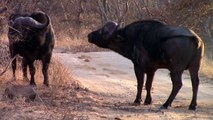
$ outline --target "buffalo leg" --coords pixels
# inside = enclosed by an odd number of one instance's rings
[[[197,102],[196,103],[197,99],[197,95],[198,91],[199,81],[198,73],[196,70],[196,72],[192,70],[193,71],[190,70],[191,79],[192,83],[192,87],[193,95],[191,103],[189,107],[189,110],[196,110]]]
[[[29,81],[29,79],[27,77],[27,66],[28,64],[26,59],[24,57],[22,60],[22,64],[23,78],[24,80]]]
[[[34,79],[35,72],[35,68],[33,62],[30,62],[29,65],[31,78],[30,83],[30,85],[36,85],[35,80],[34,82],[35,78]]]
[[[50,57],[52,56],[49,56],[44,59],[42,59],[42,62],[43,66],[42,71],[44,79],[44,80],[43,84],[47,86],[49,86],[49,83],[48,78],[49,80],[48,75],[48,69],[50,61]]]
[[[11,79],[16,80],[15,69],[16,71],[16,57],[12,62],[11,67],[12,65],[13,78]],[[10,55],[11,59],[14,58],[16,54],[14,50],[12,45],[9,45]]]
[[[48,63],[44,63],[46,64],[43,64],[42,73],[43,71],[44,80],[43,84],[47,86],[49,86],[48,75],[48,68],[49,64]]]
[[[147,76],[146,85],[146,89],[147,93],[146,98],[144,104],[147,105],[151,104],[152,100],[151,93],[151,89],[154,76],[155,71],[149,71],[151,72],[147,72]]]
[[[170,107],[171,105],[171,104],[179,91],[181,89],[182,85],[182,79],[181,78],[182,72],[177,73],[176,71],[175,73],[171,73],[171,77],[172,83],[173,86],[172,91],[169,97],[166,102],[165,102],[161,108],[163,109],[167,109],[169,105]]]
[[[16,57],[12,62],[12,67],[13,75],[13,79],[16,80],[15,69],[16,71]]]
[[[134,67],[135,73],[137,80],[137,93],[136,98],[134,102],[135,103],[140,104],[142,100],[141,99],[142,90],[144,81],[144,73],[140,66],[135,64]]]
[[[191,103],[189,107],[189,110],[196,110],[197,102],[197,96],[199,84],[199,80],[198,73],[200,65],[199,59],[198,62],[194,62],[190,65],[189,69],[190,77],[191,75],[192,87],[193,95]]]

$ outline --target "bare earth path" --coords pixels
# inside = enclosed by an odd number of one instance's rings
[[[201,77],[201,81],[198,96],[198,106],[196,111],[189,111],[188,106],[190,103],[192,94],[190,78],[187,72],[182,76],[183,80],[183,86],[173,103],[172,107],[167,110],[164,110],[160,112],[156,112],[161,105],[165,102],[169,95],[171,91],[171,83],[168,70],[158,70],[156,74],[154,79],[152,93],[153,101],[152,105],[145,106],[145,105],[134,106],[132,103],[134,101],[136,93],[136,79],[133,71],[133,67],[132,62],[128,60],[117,54],[113,52],[101,52],[79,53],[74,54],[68,53],[55,52],[54,57],[58,58],[61,63],[67,67],[71,72],[72,77],[77,80],[86,88],[91,91],[95,93],[99,96],[99,102],[92,106],[92,111],[86,111],[92,115],[87,117],[91,119],[95,118],[98,119],[118,119],[147,120],[151,120],[158,119],[162,120],[175,119],[187,119],[191,120],[204,119],[210,120],[213,119],[213,84],[208,82]],[[143,89],[143,99],[146,93]]]

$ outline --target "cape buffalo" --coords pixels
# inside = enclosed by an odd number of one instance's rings
[[[134,103],[140,104],[141,98],[142,89],[144,82],[144,74],[148,75],[147,76],[146,86],[147,94],[144,103],[146,105],[151,104],[152,100],[151,94],[150,92],[154,75],[156,70],[160,68],[165,68],[169,70],[173,87],[170,95],[166,102],[160,107],[163,109],[167,109],[168,105],[169,107],[176,96],[182,85],[182,78],[181,78],[183,71],[188,69],[191,77],[193,91],[193,95],[191,103],[189,107],[190,110],[195,110],[197,105],[197,95],[199,83],[198,73],[200,66],[201,59],[204,53],[204,45],[201,39],[191,30],[186,28],[167,25],[158,21],[152,20],[145,20],[143,21],[138,21],[128,25],[123,28],[119,28],[119,24],[112,21],[108,22],[101,28],[88,34],[88,41],[100,47],[108,48],[118,53],[131,60],[134,65],[134,69],[137,80],[137,94]]]
[[[29,65],[31,78],[30,83],[32,85],[36,85],[34,79],[35,70],[34,63],[35,60],[41,60],[43,64],[43,66],[42,70],[44,78],[44,82],[43,83],[47,86],[49,85],[48,80],[48,67],[51,59],[53,47],[54,47],[54,34],[53,30],[49,16],[44,13],[40,11],[36,12],[31,13],[33,14],[12,14],[9,18],[9,23],[8,21],[9,29],[8,33],[9,43],[10,53],[12,58],[16,55],[18,54],[23,57],[22,62],[23,78],[28,80],[27,75],[27,65],[28,67]],[[16,58],[12,63],[13,75],[15,79],[16,62]]]

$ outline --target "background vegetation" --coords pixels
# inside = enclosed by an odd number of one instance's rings
[[[112,20],[119,22],[121,22],[125,25],[137,20],[150,19],[154,19],[170,24],[187,27],[193,30],[201,36],[205,43],[205,55],[210,64],[213,57],[212,51],[213,49],[213,6],[213,0],[0,0],[0,55],[0,60],[7,59],[10,55],[1,53],[1,52],[7,50],[7,22],[8,16],[12,13],[17,13],[30,12],[34,11],[39,10],[46,12],[51,17],[53,26],[55,30],[56,36],[56,48],[66,49],[70,49],[75,52],[80,51],[86,51],[97,50],[96,47],[87,43],[87,34],[91,31],[100,27],[107,21]],[[4,62],[0,62],[0,64],[4,64]]]
[[[211,54],[213,43],[212,36],[213,28],[212,24],[213,4],[213,0],[56,0],[4,0],[0,0],[0,33],[2,34],[6,33],[7,29],[7,19],[10,14],[15,12],[18,13],[27,12],[31,12],[37,10],[41,10],[45,12],[51,16],[52,21],[57,37],[57,41],[62,41],[69,38],[70,39],[66,41],[77,39],[81,40],[85,40],[88,32],[100,26],[104,23],[109,20],[121,21],[125,24],[128,24],[136,20],[149,19],[156,19],[164,22],[170,24],[189,27],[199,34],[203,39],[205,43],[207,49],[208,57],[212,58]],[[128,1],[128,5],[126,4]]]

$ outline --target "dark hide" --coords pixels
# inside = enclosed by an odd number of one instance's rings
[[[41,60],[43,65],[42,71],[43,73],[44,78],[44,82],[43,83],[47,86],[49,85],[48,78],[48,67],[51,59],[53,47],[54,47],[54,34],[50,19],[45,13],[41,12],[35,12],[31,14],[12,14],[9,18],[9,23],[8,21],[9,28],[8,35],[9,41],[10,53],[12,58],[17,54],[21,55],[23,58],[22,63],[23,75],[24,79],[28,79],[27,76],[27,66],[29,66],[30,73],[31,77],[30,84],[32,85],[36,85],[34,79],[35,70],[34,63],[35,60]],[[16,58],[12,63],[13,75],[15,79],[16,62]]]
[[[181,77],[184,70],[188,69],[191,77],[193,91],[193,95],[191,103],[188,109],[195,110],[197,105],[197,95],[199,83],[198,73],[200,66],[200,62],[202,57],[204,53],[204,45],[201,39],[192,31],[186,28],[177,27],[173,26],[169,26],[157,21],[149,20],[144,21],[138,21],[126,26],[127,27],[118,29],[119,25],[114,22],[108,22],[104,27],[92,32],[88,35],[88,39],[91,43],[95,44],[100,47],[112,49],[113,51],[117,52],[125,57],[130,59],[133,63],[138,85],[137,88],[137,95],[134,103],[141,103],[141,97],[142,89],[144,82],[144,74],[147,74],[146,87],[147,93],[144,104],[151,104],[152,100],[151,95],[151,89],[152,83],[154,76],[156,70],[160,68],[167,68],[170,72],[173,88],[171,93],[167,101],[163,104],[161,108],[166,108],[171,105],[172,102],[180,89],[182,85],[182,81]]]

